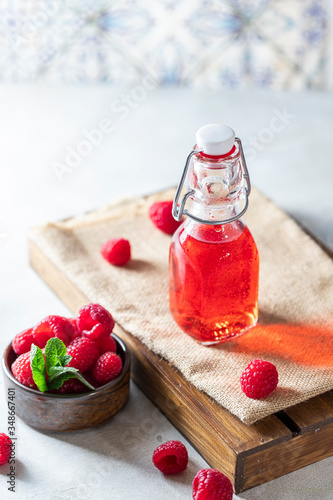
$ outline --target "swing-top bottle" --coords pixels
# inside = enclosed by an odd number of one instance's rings
[[[250,191],[250,181],[241,143],[231,128],[223,125],[212,124],[201,127],[197,132],[195,147],[188,156],[184,170],[173,205],[173,214],[176,220],[181,220],[184,214],[187,218],[174,234],[170,249],[170,310],[175,320],[182,330],[203,344],[210,345],[223,342],[243,334],[257,323],[258,315],[258,297],[259,259],[257,247],[249,230],[241,219],[247,208]],[[185,183],[188,190],[179,201]]]

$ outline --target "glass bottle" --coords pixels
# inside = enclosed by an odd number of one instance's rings
[[[176,220],[182,220],[183,214],[188,216],[173,236],[170,248],[170,259],[169,263],[170,281],[169,295],[171,312],[175,320],[182,330],[204,345],[220,343],[243,334],[250,328],[256,325],[258,317],[258,297],[259,259],[257,247],[249,230],[240,218],[246,212],[250,190],[250,181],[243,153],[241,142],[230,127],[217,124],[211,124],[200,128],[195,136],[197,144],[188,157],[173,205],[173,215]],[[178,202],[185,180],[187,185],[187,193],[182,197],[179,207]]]

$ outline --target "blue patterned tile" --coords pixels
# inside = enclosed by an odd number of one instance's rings
[[[2,81],[26,82],[39,80],[82,84],[96,82],[115,84],[136,84],[147,73],[152,74],[161,85],[184,85],[208,88],[225,88],[260,87],[281,89],[324,88],[327,84],[326,77],[328,37],[328,0],[159,0],[155,2],[147,0],[47,0],[37,2],[33,0],[12,0],[5,3],[0,16],[0,76]]]

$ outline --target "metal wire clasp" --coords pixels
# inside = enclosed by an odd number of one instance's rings
[[[204,150],[200,149],[193,149],[187,157],[183,172],[176,193],[173,203],[172,214],[177,221],[181,221],[183,215],[185,215],[200,223],[212,225],[219,225],[232,222],[243,216],[248,207],[248,200],[251,190],[251,186],[250,179],[245,159],[241,141],[237,136],[235,140],[238,146],[240,155],[240,163],[246,184],[244,193],[245,195],[244,202],[244,206],[241,212],[238,214],[225,220],[205,220],[191,214],[185,207],[186,202],[189,197],[195,194],[194,190],[188,191],[182,198],[179,207],[178,204],[179,199],[189,168],[191,159],[193,155],[197,155]]]

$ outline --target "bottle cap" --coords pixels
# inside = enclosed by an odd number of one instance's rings
[[[220,124],[209,124],[199,128],[196,134],[196,141],[198,148],[203,150],[203,153],[208,155],[215,156],[219,156],[227,154],[231,151],[234,145],[235,139],[235,133],[233,129],[228,126]]]

